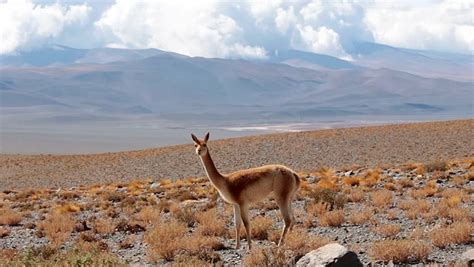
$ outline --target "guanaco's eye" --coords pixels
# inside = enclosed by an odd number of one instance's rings
[[[193,146],[197,147],[199,145],[196,144]]]

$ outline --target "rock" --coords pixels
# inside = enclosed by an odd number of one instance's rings
[[[307,266],[318,267],[329,266],[333,267],[354,266],[363,266],[358,258],[356,253],[350,251],[345,247],[337,243],[332,243],[321,247],[308,253],[299,260],[296,264],[296,266]]]
[[[466,266],[473,266],[474,264],[474,249],[470,249],[468,250],[462,254],[460,259],[460,263],[465,265]]]
[[[344,173],[345,178],[346,177],[348,177],[354,174],[352,170],[350,170]]]
[[[150,185],[150,189],[155,189],[159,187],[160,185],[160,183],[156,182],[155,182]]]

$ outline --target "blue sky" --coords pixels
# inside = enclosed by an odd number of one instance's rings
[[[192,56],[235,58],[262,58],[278,49],[295,49],[326,54],[351,60],[348,50],[354,42],[369,41],[400,47],[461,53],[468,54],[474,51],[474,1],[405,1],[337,1],[303,0],[281,1],[277,0],[243,1],[216,1],[202,0],[198,1],[116,0],[60,0],[56,1],[0,0],[0,54],[8,54],[30,49],[46,44],[60,44],[80,48],[105,47],[138,48],[156,48]]]

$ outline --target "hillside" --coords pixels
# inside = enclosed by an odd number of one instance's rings
[[[349,115],[372,116],[409,116],[424,115],[432,119],[448,115],[452,118],[462,118],[472,113],[472,81],[468,78],[472,68],[472,60],[466,54],[448,57],[426,52],[417,52],[373,44],[367,44],[355,50],[353,63],[329,56],[292,50],[279,52],[266,60],[256,61],[191,57],[153,49],[143,50],[114,49],[108,48],[86,50],[57,46],[10,56],[3,56],[0,71],[0,101],[3,126],[8,128],[35,127],[40,128],[48,124],[61,125],[69,123],[112,121],[150,121],[168,119],[178,122],[186,122],[201,118],[203,124],[221,125],[225,122],[235,122],[244,119],[246,123],[260,123],[264,121],[277,121],[282,122],[316,120],[323,118],[338,118]],[[432,72],[426,76],[427,68]],[[403,58],[403,64],[397,62]]]
[[[273,163],[285,164],[299,171],[312,170],[324,166],[336,168],[355,165],[369,166],[373,167],[386,164],[400,164],[408,162],[426,162],[458,158],[472,157],[474,149],[473,134],[474,120],[453,121],[407,124],[326,130],[266,135],[220,140],[211,133],[210,149],[218,168],[224,172],[229,172],[244,168]],[[205,175],[189,138],[189,145],[182,145],[128,152],[82,155],[39,155],[35,156],[19,155],[0,155],[0,190],[27,188],[44,188],[58,187],[65,188],[88,184],[131,181],[137,179],[148,179],[195,177]]]

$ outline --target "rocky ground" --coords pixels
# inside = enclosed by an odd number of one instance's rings
[[[338,242],[356,253],[364,264],[399,263],[437,263],[443,265],[454,263],[462,253],[473,245],[474,144],[473,139],[474,120],[341,129],[250,137],[215,141],[210,141],[211,154],[220,170],[227,171],[269,163],[286,164],[299,172],[303,182],[294,206],[297,223],[282,249],[275,248],[283,224],[277,207],[271,196],[266,201],[254,205],[251,210],[251,222],[255,247],[248,253],[244,239],[242,248],[236,250],[231,207],[220,199],[206,178],[191,145],[178,146],[140,151],[91,155],[63,156],[42,155],[38,156],[0,155],[0,262],[16,266],[40,262],[46,265],[102,264],[199,265],[213,263],[255,265],[279,265],[295,262],[306,253],[327,243]]]
[[[221,140],[211,132],[210,148],[217,166],[223,173],[273,163],[284,164],[296,170],[312,170],[324,166],[339,168],[355,165],[374,167],[386,164],[403,164],[407,162],[428,162],[436,160],[446,160],[474,156],[474,120],[421,123],[325,130],[267,135]],[[205,175],[189,138],[189,145],[184,145],[138,151],[89,155],[39,155],[35,156],[15,155],[0,155],[0,190],[36,188],[67,188],[72,186],[89,185],[97,183],[128,182],[138,179],[150,179],[196,177]],[[199,136],[205,133],[195,133]]]
[[[141,180],[128,183],[101,184],[60,189],[4,191],[0,194],[0,252],[0,258],[9,256],[9,260],[17,260],[33,246],[43,250],[53,246],[55,253],[69,250],[80,244],[94,244],[114,257],[116,261],[139,264],[201,264],[212,262],[228,264],[263,264],[266,256],[272,264],[277,264],[278,256],[288,262],[294,262],[309,251],[329,242],[337,242],[354,251],[365,265],[372,263],[379,264],[391,260],[409,263],[419,262],[445,264],[454,263],[462,253],[473,245],[473,224],[474,158],[453,161],[438,161],[427,164],[409,164],[382,167],[374,169],[363,167],[340,169],[322,168],[309,173],[301,172],[303,183],[294,206],[297,224],[289,236],[288,244],[282,249],[284,256],[279,255],[275,246],[282,224],[278,208],[270,198],[262,203],[254,205],[251,210],[252,217],[251,221],[255,234],[252,253],[247,252],[245,240],[242,248],[235,250],[231,207],[220,200],[206,178],[191,178],[176,180]],[[385,249],[392,246],[394,250],[386,256],[377,249],[377,242]],[[180,227],[185,227],[181,235],[172,236],[171,232]],[[411,245],[417,253],[404,255]],[[407,244],[389,243],[406,240]],[[400,255],[396,259],[389,255]]]

